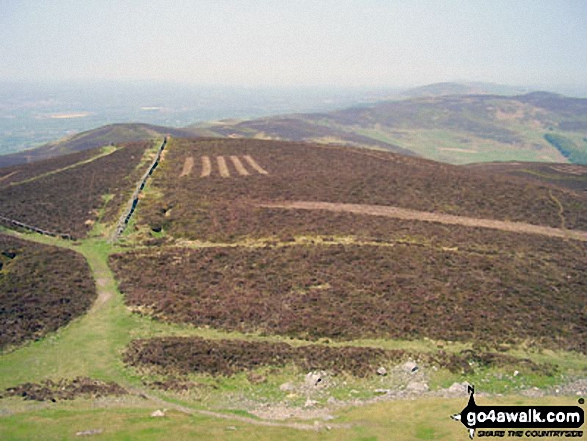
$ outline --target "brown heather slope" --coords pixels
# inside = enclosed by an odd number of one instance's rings
[[[163,320],[238,331],[316,339],[325,337],[346,340],[373,338],[454,340],[498,345],[505,342],[526,343],[547,348],[586,351],[587,251],[584,242],[519,231],[500,231],[471,224],[422,222],[416,217],[390,218],[363,210],[415,210],[441,220],[473,217],[499,225],[515,226],[512,221],[525,222],[525,228],[560,233],[563,216],[567,227],[585,230],[586,198],[569,190],[490,174],[389,153],[273,141],[172,139],[160,168],[151,181],[149,195],[140,202],[137,228],[145,239],[149,225],[159,237],[145,243],[168,243],[169,247],[151,247],[112,256],[110,261],[128,305]],[[195,158],[191,174],[182,174],[186,158]],[[240,174],[230,157],[236,157],[249,174]],[[359,211],[328,211],[328,207],[360,207]],[[216,242],[204,247],[187,239]]]
[[[118,123],[104,126],[77,134],[73,136],[45,144],[39,147],[15,153],[0,156],[0,177],[3,168],[35,162],[39,162],[69,154],[93,149],[104,146],[121,144],[140,141],[147,141],[157,138],[162,138],[167,135],[182,137],[189,137],[197,135],[196,131],[138,123]]]
[[[40,176],[36,179],[0,187],[0,216],[11,219],[45,230],[62,234],[69,234],[77,238],[83,237],[91,230],[93,222],[97,219],[99,211],[104,209],[107,219],[111,219],[118,211],[125,200],[124,195],[131,191],[142,170],[137,169],[146,150],[152,146],[151,141],[141,141],[122,145],[114,152],[87,163],[51,174],[43,175],[49,171],[62,168],[58,165],[70,165],[70,155],[46,161],[10,168],[14,171],[21,171],[28,177]],[[72,154],[74,161],[86,156],[86,152]],[[107,203],[103,197],[111,194],[112,200]]]
[[[150,252],[142,250],[113,256],[110,261],[128,303],[132,307],[147,308],[158,318],[175,322],[246,332],[283,335],[314,340],[324,337],[346,340],[365,338],[431,339],[481,342],[491,344],[528,342],[545,347],[587,352],[587,309],[587,255],[585,247],[570,247],[561,240],[554,241],[529,239],[536,245],[527,252],[474,249],[470,250],[446,249],[418,244],[344,245],[300,245],[254,248],[156,249]]]
[[[153,194],[146,199],[139,213],[139,223],[157,230],[162,228],[173,237],[219,241],[231,241],[248,236],[254,237],[281,236],[285,234],[304,234],[312,225],[299,224],[291,229],[291,218],[300,215],[296,212],[285,215],[283,210],[272,220],[267,218],[276,211],[257,207],[261,203],[301,201],[392,206],[413,210],[492,220],[520,222],[557,228],[587,230],[587,198],[574,192],[544,184],[534,184],[527,181],[390,153],[348,148],[284,142],[234,139],[226,140],[210,139],[190,140],[172,139],[165,160],[152,181]],[[241,176],[228,160],[231,155],[244,159],[249,154],[268,174],[261,174],[242,160],[250,175]],[[187,157],[194,157],[195,165],[191,175],[179,178]],[[204,157],[210,158],[213,168],[209,177],[200,177]],[[229,176],[223,177],[217,164],[220,157],[226,160]]]
[[[0,187],[3,187],[30,179],[31,179],[46,173],[52,173],[63,168],[70,167],[83,161],[88,160],[100,154],[102,150],[99,148],[92,149],[73,153],[45,160],[35,163],[18,165],[4,168],[0,168]]]
[[[555,186],[567,188],[577,193],[587,197],[587,165],[571,164],[541,163],[513,162],[511,163],[483,163],[471,164],[467,166],[470,170],[483,171],[488,173],[515,177],[539,184],[550,184]]]
[[[96,292],[89,266],[83,257],[76,252],[45,245],[37,244],[0,234],[0,302],[1,306],[0,319],[0,348],[21,343],[27,340],[36,339],[65,325],[88,310],[96,298]]]

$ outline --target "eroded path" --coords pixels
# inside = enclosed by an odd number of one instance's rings
[[[407,209],[391,206],[386,206],[321,202],[305,201],[294,201],[290,202],[274,202],[257,204],[261,207],[306,210],[322,210],[334,212],[344,212],[365,215],[389,217],[398,219],[440,223],[445,224],[486,228],[517,233],[534,234],[546,236],[570,239],[587,242],[587,231],[573,230],[536,225],[520,222],[502,221],[428,212]]]

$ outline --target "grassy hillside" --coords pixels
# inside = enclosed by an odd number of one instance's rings
[[[433,88],[430,92],[420,91],[417,96],[398,101],[389,101],[322,114],[302,114],[231,123],[208,125],[207,129],[222,136],[236,136],[349,144],[396,151],[407,150],[418,156],[456,164],[497,161],[564,162],[583,163],[587,145],[584,141],[587,127],[587,99],[576,99],[548,93],[539,92],[516,96],[484,95],[445,95]],[[569,138],[574,144],[571,153],[548,141],[552,136]],[[448,87],[449,91],[462,92],[460,87]]]

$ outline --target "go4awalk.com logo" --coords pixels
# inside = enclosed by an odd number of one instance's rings
[[[583,431],[579,430],[584,423],[584,410],[578,406],[478,406],[475,401],[474,394],[474,387],[468,386],[469,400],[467,405],[460,413],[452,415],[452,419],[460,421],[467,429],[472,440],[477,432],[479,437],[526,437],[546,439],[561,438],[583,438]],[[584,400],[580,398],[579,403],[583,404]]]

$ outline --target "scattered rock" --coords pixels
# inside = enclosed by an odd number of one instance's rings
[[[428,391],[429,389],[428,385],[424,382],[413,381],[413,382],[408,383],[405,390],[411,393],[420,394]]]
[[[459,396],[466,396],[468,393],[468,388],[469,384],[466,382],[461,383],[455,382],[447,389],[447,391],[452,397],[452,395]]]
[[[306,375],[305,380],[305,385],[308,387],[317,387],[323,385],[324,385],[324,381],[326,374],[325,372],[321,371],[319,372],[310,372]]]
[[[76,436],[90,436],[100,434],[103,432],[103,429],[89,429],[91,430],[87,430],[76,432]]]
[[[376,372],[378,375],[382,376],[386,376],[387,374],[387,370],[383,367],[379,367]]]
[[[515,370],[513,374],[514,378],[515,377],[519,375],[519,371],[517,370]]]
[[[234,426],[226,426],[226,430],[231,431],[235,431],[238,429]]]
[[[151,417],[164,417],[165,415],[165,410],[157,410],[152,413],[151,412]]]
[[[314,400],[312,400],[308,398],[305,403],[304,406],[306,408],[317,406],[318,402]]]
[[[537,387],[532,387],[532,388],[524,390],[523,389],[520,393],[521,395],[533,398],[544,396],[544,392]]]
[[[327,404],[330,405],[334,405],[338,403],[338,400],[337,399],[333,397],[329,397],[327,401]]]
[[[409,361],[405,363],[404,363],[402,367],[406,372],[413,373],[417,372],[419,369],[418,365],[414,362],[413,361]]]
[[[375,389],[375,391],[373,392],[380,394],[388,394],[392,391],[389,389]]]

